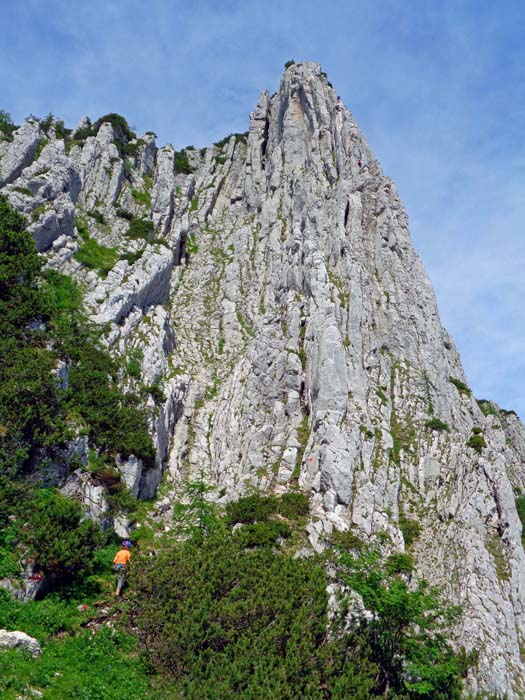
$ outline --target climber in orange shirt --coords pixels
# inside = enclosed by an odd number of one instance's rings
[[[131,543],[128,539],[122,543],[122,547],[116,555],[113,561],[114,569],[117,572],[118,576],[116,592],[116,596],[120,596],[123,587],[125,582],[125,577],[126,567],[131,557],[131,551],[130,553]]]

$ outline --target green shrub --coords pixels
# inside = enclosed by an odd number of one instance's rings
[[[147,219],[142,218],[134,217],[130,222],[127,233],[127,236],[133,239],[140,239],[147,240],[153,232],[154,228],[153,222]]]
[[[449,431],[450,429],[449,425],[445,422],[439,419],[434,417],[425,423],[426,427],[432,430],[439,431]]]
[[[445,635],[448,626],[459,617],[460,610],[446,604],[436,588],[431,588],[426,581],[410,581],[412,566],[411,558],[405,554],[394,554],[384,564],[379,552],[373,549],[364,551],[358,557],[342,552],[336,562],[342,582],[361,595],[366,609],[372,613],[362,627],[362,634],[370,648],[370,660],[376,664],[379,672],[376,679],[375,692],[386,698],[411,698],[419,700],[459,700],[461,696],[461,674],[464,669],[462,655],[455,655]]]
[[[223,149],[225,145],[229,143],[230,140],[233,136],[236,144],[242,143],[246,143],[248,138],[248,132],[242,133],[231,133],[222,139],[213,144],[219,149]],[[222,156],[216,156],[216,160]],[[224,161],[218,161],[221,162],[225,162],[225,158]]]
[[[89,229],[87,223],[85,219],[81,217],[75,217],[75,225],[77,229],[79,236],[84,239],[89,237]]]
[[[116,113],[109,113],[97,119],[92,128],[92,134],[96,135],[101,125],[108,122],[112,125],[115,135],[115,141],[118,148],[122,151],[123,147],[130,141],[136,138],[136,134],[131,130],[126,120],[123,116]]]
[[[138,204],[146,206],[151,208],[151,196],[150,192],[146,191],[140,191],[132,188],[131,192],[133,197]]]
[[[52,311],[49,300],[40,288],[42,277],[42,259],[37,253],[33,239],[25,229],[26,223],[23,217],[11,208],[4,196],[0,197],[0,473],[17,471],[29,456],[30,452],[41,446],[63,440],[65,429],[64,421],[59,409],[59,395],[55,378],[52,373],[56,360],[54,353],[45,347],[46,335],[44,321],[50,318]]]
[[[453,384],[457,389],[460,394],[466,394],[464,395],[469,396],[471,395],[471,391],[469,387],[463,382],[462,381],[457,379],[450,376],[449,378],[449,382]]]
[[[482,412],[486,416],[493,415],[499,418],[500,414],[496,407],[495,407],[491,401],[483,399],[477,400],[478,405]]]
[[[483,432],[482,428],[478,426],[474,426],[472,429],[472,433],[475,435],[479,435],[483,433]]]
[[[82,630],[76,635],[69,635],[52,639],[47,643],[42,655],[35,659],[27,656],[15,650],[4,652],[0,655],[0,694],[3,700],[14,700],[21,697],[38,697],[35,692],[28,694],[28,688],[43,693],[45,700],[63,700],[67,698],[73,700],[164,700],[175,697],[167,682],[160,685],[150,674],[137,654],[137,643],[133,636],[125,634],[108,626],[102,626],[101,630]],[[36,608],[30,604],[31,610]]]
[[[121,208],[117,208],[116,213],[118,217],[123,218],[129,221],[133,220],[133,214]]]
[[[65,140],[71,135],[72,131],[71,129],[66,129],[63,120],[56,120],[54,128],[56,138],[59,139]]]
[[[149,464],[153,464],[154,450],[148,432],[146,412],[141,408],[140,398],[132,394],[124,394],[117,388],[118,366],[98,344],[97,334],[80,312],[81,292],[73,280],[53,271],[42,272],[42,258],[38,255],[33,239],[25,229],[25,219],[11,208],[4,196],[0,199],[0,473],[12,475],[19,473],[39,449],[51,456],[71,437],[70,416],[78,417],[85,426],[92,446],[107,451],[110,456],[120,453],[124,456],[134,454]],[[59,389],[54,372],[59,358],[67,360],[69,367],[69,387],[67,391]],[[83,249],[89,251],[90,242],[84,220],[78,219],[77,227],[84,240]],[[100,258],[87,260],[100,265]]]
[[[89,124],[85,128],[79,129],[74,133],[75,141],[81,143],[91,136],[96,136],[102,123],[110,123],[114,132],[114,142],[119,152],[119,155],[124,158],[128,155],[133,156],[137,153],[140,145],[140,141],[133,145],[129,142],[136,139],[136,135],[130,128],[125,118],[117,113],[109,113],[99,118],[94,124]]]
[[[84,519],[84,515],[80,504],[50,489],[39,490],[30,507],[22,510],[30,525],[30,531],[24,534],[24,542],[32,553],[38,566],[55,580],[84,576],[93,570],[93,552],[103,541],[99,528],[93,521]]]
[[[182,499],[173,505],[173,519],[178,535],[189,538],[194,543],[200,543],[208,536],[224,526],[219,518],[217,505],[207,496],[216,489],[201,479],[197,481],[186,483]]]
[[[195,236],[190,234],[187,239],[186,241],[185,250],[188,255],[194,255],[198,253],[199,248],[196,242],[195,237]]]
[[[82,293],[81,289],[75,280],[53,270],[45,270],[42,275],[41,291],[46,299],[50,313],[50,318],[48,324],[50,334],[56,338],[57,343],[62,343],[69,335],[80,332],[79,326],[81,318],[78,313],[82,303]]]
[[[60,632],[69,631],[73,628],[77,617],[74,606],[55,595],[47,596],[44,600],[36,602],[32,601],[23,603],[12,598],[8,592],[0,589],[0,628],[15,629],[22,629],[28,634],[40,640],[44,640]]]
[[[166,397],[164,393],[162,388],[159,383],[155,383],[144,387],[144,391],[150,394],[156,404],[161,404],[166,401]]]
[[[242,547],[263,547],[275,545],[280,538],[286,539],[290,537],[292,533],[290,528],[285,522],[274,520],[269,520],[262,522],[258,522],[244,525],[234,533]]]
[[[414,700],[460,700],[462,671],[466,668],[466,655],[455,656],[443,633],[459,612],[443,603],[437,590],[420,581],[409,584],[413,563],[409,554],[393,554],[385,563],[375,550],[364,549],[359,558],[340,551],[332,565],[337,580],[360,594],[374,617],[361,619],[349,630],[348,601],[344,595],[339,601],[340,613],[332,616],[329,634],[326,568],[315,558],[296,558],[276,551],[269,539],[246,548],[243,533],[260,536],[276,521],[246,525],[233,535],[216,528],[209,537],[169,545],[155,560],[141,556],[132,568],[130,580],[130,625],[138,633],[146,660],[162,674],[167,674],[175,684],[175,697],[203,700],[239,697],[255,700],[279,700],[300,698],[342,700],[369,700],[410,698]]]
[[[143,355],[141,351],[135,348],[130,354],[128,361],[126,365],[128,375],[136,379],[140,379],[142,373],[142,369],[141,362]]]
[[[285,70],[289,68],[290,67],[295,64],[295,61],[293,60],[288,60],[284,65]]]
[[[400,512],[399,519],[399,527],[403,535],[406,547],[410,547],[416,539],[420,536],[422,529],[418,521],[407,517],[407,516]]]
[[[325,635],[326,615],[326,580],[323,567],[311,561],[276,555],[267,546],[246,550],[237,538],[215,536],[201,544],[187,543],[161,554],[156,563],[143,559],[133,569],[130,588],[133,608],[132,621],[137,628],[148,660],[160,671],[168,674],[176,681],[181,697],[197,700],[237,697],[274,700],[280,698],[323,697],[312,692],[320,686],[319,665],[314,661]]]
[[[185,174],[189,174],[193,172],[193,170],[189,162],[187,154],[184,150],[180,151],[174,151],[174,170],[175,174],[180,173]]]
[[[70,367],[70,384],[68,395],[71,404],[82,416],[89,427],[90,442],[111,455],[119,453],[125,458],[133,454],[144,461],[147,467],[153,464],[155,454],[152,442],[148,432],[146,414],[140,407],[140,397],[130,393],[124,394],[116,387],[117,365],[106,352],[93,345],[85,345],[79,349],[79,362]]]
[[[468,440],[466,444],[470,447],[474,449],[478,454],[481,454],[483,449],[487,446],[483,435],[477,434],[473,434]]]
[[[40,120],[40,124],[39,124],[42,131],[47,132],[48,132],[54,121],[54,117],[52,113],[50,112],[44,118]]]
[[[13,133],[18,127],[14,124],[10,115],[6,110],[0,109],[0,132],[2,132],[3,138],[8,141],[13,141]]]
[[[342,531],[334,530],[332,537],[332,544],[337,550],[342,549],[348,551],[360,552],[365,546],[365,541],[351,530]]]
[[[20,545],[26,556],[33,559],[37,567],[45,572],[54,583],[72,580],[90,573],[94,568],[93,551],[103,543],[103,537],[98,527],[92,520],[85,520],[81,506],[77,501],[70,499],[53,489],[37,489],[26,484],[20,485],[5,478],[0,478],[0,496],[5,504],[0,520],[4,521],[0,545],[11,553],[11,560]]]
[[[74,254],[74,258],[83,265],[89,269],[96,270],[100,276],[106,276],[109,271],[113,268],[119,257],[118,251],[116,247],[106,247],[100,244],[94,239],[90,237],[84,237],[83,241],[78,251]]]
[[[19,558],[11,549],[5,548],[0,546],[0,579],[8,578],[13,579],[19,578],[21,573],[21,566]]]
[[[230,524],[241,523],[250,524],[248,523],[263,522],[268,520],[269,515],[277,512],[278,504],[276,497],[270,496],[250,495],[233,502],[228,503],[226,509],[226,522]]]
[[[88,213],[89,216],[94,219],[97,223],[101,224],[105,224],[106,220],[104,216],[101,211],[96,210],[94,210]]]
[[[385,565],[385,570],[389,575],[402,574],[410,575],[412,573],[414,566],[413,557],[406,553],[399,552],[391,555],[387,558]]]
[[[139,155],[141,149],[145,144],[145,140],[139,139],[132,143],[127,143],[123,145],[121,149],[123,156],[127,157],[136,158],[137,155]]]
[[[278,505],[278,510],[280,514],[287,518],[291,519],[303,516],[309,514],[309,497],[305,494],[294,492],[287,492],[280,497]]]
[[[144,252],[144,248],[135,252],[129,252],[121,254],[119,259],[128,261],[129,264],[132,265],[140,259]]]
[[[248,139],[249,133],[247,130],[246,132],[240,133],[234,133],[235,141],[236,144],[243,143],[247,143]]]

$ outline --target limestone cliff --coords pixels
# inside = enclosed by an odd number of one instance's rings
[[[517,417],[486,401],[478,404],[468,387],[454,343],[441,325],[432,287],[410,240],[407,217],[392,181],[384,174],[355,122],[316,63],[297,63],[286,68],[276,95],[263,92],[251,117],[249,130],[200,151],[175,152],[171,146],[157,149],[151,133],[135,140],[107,122],[86,137],[86,121],[67,139],[58,138],[51,125],[45,133],[33,118],[16,131],[12,143],[0,142],[0,179],[12,204],[25,213],[38,246],[50,265],[79,279],[86,289],[88,309],[110,350],[140,362],[140,382],[151,388],[151,426],[158,450],[157,468],[145,472],[139,463],[121,465],[126,482],[137,496],[153,496],[164,471],[175,489],[182,479],[203,474],[226,500],[250,489],[281,491],[298,487],[311,495],[310,542],[318,550],[332,530],[354,528],[366,538],[385,530],[396,549],[404,549],[403,523],[418,521],[423,529],[414,546],[419,573],[441,586],[465,611],[455,640],[480,653],[471,687],[497,690],[517,699],[525,692],[524,646],[525,560],[514,496],[525,489],[525,431]],[[98,245],[105,263],[86,262],[86,245]]]

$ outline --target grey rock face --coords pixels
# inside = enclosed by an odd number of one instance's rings
[[[35,657],[41,654],[41,649],[37,640],[23,632],[19,631],[8,631],[0,628],[0,648],[5,649],[21,648],[25,649],[34,657]]]
[[[156,149],[155,136],[151,134],[145,134],[140,139],[145,142],[140,152],[138,166],[138,170],[141,175],[152,176],[155,167]]]
[[[412,547],[419,573],[438,585],[465,610],[454,641],[479,652],[479,665],[470,679],[471,689],[495,690],[517,699],[525,693],[524,669],[525,560],[514,496],[525,491],[525,431],[517,416],[471,397],[455,345],[441,324],[432,287],[410,240],[408,221],[393,181],[385,176],[354,120],[316,63],[297,63],[286,69],[277,94],[263,92],[250,119],[250,131],[200,152],[187,151],[193,173],[174,173],[172,146],[156,151],[152,136],[131,160],[118,152],[109,123],[66,156],[60,141],[49,144],[35,163],[4,189],[15,206],[29,214],[42,202],[57,216],[51,233],[36,234],[45,219],[41,213],[33,231],[51,266],[75,276],[85,286],[87,308],[111,353],[140,358],[140,383],[148,389],[152,433],[157,449],[156,467],[146,470],[133,459],[121,467],[129,487],[140,497],[153,497],[165,469],[174,489],[184,479],[206,477],[228,501],[251,489],[279,492],[296,487],[311,495],[310,547],[321,552],[334,530],[354,529],[364,539],[387,533],[393,550],[404,550],[403,522],[417,520],[423,531]],[[114,248],[120,258],[105,277],[75,261],[76,233],[59,201],[60,182],[76,216],[103,211],[106,224],[89,219],[89,235],[101,245]],[[72,476],[65,491],[82,497],[93,517],[104,519],[108,504],[81,470]],[[155,231],[143,238],[129,239],[125,216],[147,219]],[[49,159],[52,185],[45,198],[36,185],[42,158]],[[471,440],[480,431],[486,446]]]
[[[142,474],[142,461],[133,456],[127,459],[122,459],[119,455],[116,460],[117,468],[121,472],[123,480],[133,496],[137,497],[139,493],[139,487]]]
[[[0,160],[0,186],[10,183],[18,177],[22,172],[24,168],[31,164],[36,153],[40,140],[40,130],[38,122],[33,119],[28,119],[21,127],[14,132],[13,136],[13,140],[7,147]]]
[[[94,483],[89,474],[78,469],[69,476],[60,490],[63,494],[77,499],[81,501],[88,517],[100,523],[105,529],[111,526],[111,518],[108,517],[108,505],[104,488],[102,485],[98,485]]]
[[[7,188],[8,197],[11,203],[25,214],[30,222],[29,229],[35,239],[39,251],[46,251],[60,237],[66,239],[74,235],[74,227],[75,205],[81,189],[81,182],[78,170],[65,153],[63,141],[56,141],[45,146],[38,160],[26,168],[14,184]]]
[[[115,204],[120,193],[124,178],[124,167],[117,148],[114,142],[114,133],[111,124],[105,122],[100,128],[96,137],[89,137],[81,153],[78,163],[82,179],[82,189],[79,203],[88,210],[92,210],[98,205],[111,205]]]
[[[443,587],[452,599],[465,605],[465,617],[457,641],[480,651],[481,661],[472,687],[495,688],[513,695],[521,691],[523,672],[519,651],[522,635],[524,558],[512,487],[506,465],[511,464],[515,485],[523,479],[524,456],[506,441],[507,429],[499,420],[484,416],[470,394],[456,387],[467,385],[458,355],[440,321],[432,288],[409,239],[408,222],[393,182],[384,175],[354,121],[315,64],[297,64],[286,71],[276,96],[263,93],[251,120],[247,144],[230,142],[218,156],[224,163],[206,161],[196,174],[193,199],[200,205],[180,223],[179,236],[186,244],[186,265],[172,293],[177,343],[170,363],[188,380],[183,413],[176,426],[169,465],[174,478],[203,471],[232,497],[252,487],[280,490],[295,483],[312,494],[311,546],[319,550],[333,529],[357,528],[362,537],[386,530],[395,549],[405,548],[399,517],[419,520],[425,531],[414,547],[420,573]],[[482,428],[487,445],[481,456],[467,444],[474,426]],[[514,442],[520,442],[523,429],[519,424]]]
[[[22,602],[28,602],[35,599],[44,585],[45,581],[44,577],[40,574],[33,574],[25,569],[20,580],[10,579],[0,579],[0,589],[7,590],[13,597]]]
[[[96,287],[86,295],[86,300],[92,312],[92,318],[96,323],[103,324],[110,322],[118,323],[129,314],[134,307],[146,309],[156,304],[162,304],[166,298],[173,264],[173,253],[167,248],[161,245],[149,246],[141,259],[132,265],[125,260],[119,261],[105,279],[99,281]]]
[[[174,206],[173,198],[174,198],[175,179],[173,163],[174,157],[174,152],[172,146],[168,146],[158,151],[154,185],[152,196],[152,217],[157,233],[160,237],[164,237],[168,231],[171,224]]]

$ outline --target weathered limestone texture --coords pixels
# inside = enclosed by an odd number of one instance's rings
[[[224,502],[252,489],[281,492],[298,488],[311,495],[310,544],[320,552],[334,531],[352,528],[364,539],[386,532],[393,548],[402,551],[406,545],[400,523],[417,519],[423,531],[412,547],[419,573],[443,588],[451,600],[462,605],[465,614],[454,633],[457,644],[479,651],[479,662],[470,679],[471,689],[504,692],[513,700],[525,695],[525,671],[521,649],[525,648],[525,558],[514,497],[525,492],[525,430],[517,415],[471,396],[455,345],[441,324],[432,287],[410,240],[407,217],[393,181],[385,176],[353,118],[316,63],[295,63],[285,70],[277,93],[262,92],[246,132],[199,151],[187,149],[181,158],[170,145],[157,150],[154,136],[146,134],[124,153],[109,122],[83,142],[51,141],[32,164],[40,131],[34,120],[20,128],[0,161],[3,191],[31,220],[31,230],[49,265],[77,278],[86,290],[86,307],[111,353],[140,363],[140,377],[129,381],[129,388],[145,388],[157,454],[156,464],[148,469],[132,458],[118,464],[127,485],[138,497],[153,497],[164,472],[173,491],[186,479],[206,477]],[[107,502],[81,469],[70,476],[64,490],[82,498],[92,516],[103,520]],[[110,270],[89,269],[76,255],[89,238],[109,251],[115,260]],[[149,222],[142,233],[132,235],[131,219]],[[486,446],[472,447],[474,434],[482,435]],[[169,498],[158,512],[170,514]]]
[[[34,638],[21,631],[9,631],[0,629],[0,649],[13,648],[20,648],[25,649],[34,657],[35,657],[41,654],[41,649],[38,641]]]

